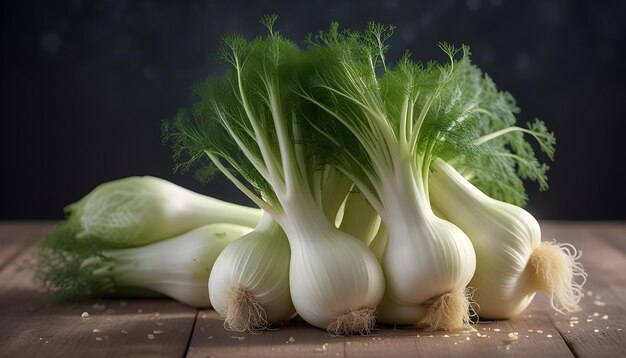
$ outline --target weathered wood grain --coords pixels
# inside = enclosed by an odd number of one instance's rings
[[[43,236],[31,241],[31,246],[16,257],[0,271],[0,318],[0,357],[7,357],[105,357],[126,355],[151,357],[156,356],[172,357],[184,355],[195,318],[196,310],[169,299],[147,300],[121,300],[89,301],[67,304],[55,304],[50,302],[47,293],[41,290],[32,280],[32,273],[27,271],[16,271],[16,264],[29,257],[34,246]],[[81,317],[84,311],[90,313],[88,318]],[[39,231],[41,235],[50,228],[49,224],[43,231]],[[38,230],[25,229],[30,234]]]

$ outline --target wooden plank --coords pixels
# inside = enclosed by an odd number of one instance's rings
[[[623,253],[607,242],[598,233],[598,227],[582,225],[574,225],[558,223],[544,223],[542,227],[544,232],[544,238],[555,238],[560,241],[573,243],[582,253],[581,261],[584,265],[589,276],[585,286],[586,296],[581,303],[582,311],[566,316],[556,314],[552,316],[555,325],[570,347],[578,357],[611,357],[626,356],[626,339],[624,331],[626,327],[626,304],[624,300],[626,296],[626,258]]]
[[[189,357],[368,357],[378,357],[385,355],[396,357],[408,357],[462,355],[470,357],[489,357],[509,356],[524,357],[533,355],[541,355],[548,351],[554,357],[572,357],[573,355],[546,314],[535,310],[532,314],[521,316],[513,320],[497,322],[481,322],[473,332],[427,332],[422,330],[407,328],[379,327],[372,336],[338,337],[331,337],[324,331],[313,327],[303,322],[289,322],[279,329],[258,334],[249,334],[227,331],[215,310],[200,311],[188,352]],[[512,340],[508,334],[516,334],[517,340]]]
[[[184,356],[194,323],[197,310],[168,299],[144,300],[133,300],[87,301],[68,304],[55,304],[50,302],[47,293],[42,291],[32,280],[32,273],[24,271],[18,273],[12,265],[0,272],[0,316],[2,320],[0,327],[0,356],[9,357],[14,356],[89,357],[120,356],[129,354],[133,356]],[[31,250],[27,250],[12,262],[19,262],[31,255]],[[84,311],[90,313],[88,318],[80,317]]]
[[[9,265],[9,263],[28,247],[34,243],[39,241],[53,226],[53,222],[17,222],[0,222],[0,271]]]
[[[251,334],[228,331],[223,327],[223,321],[219,319],[219,314],[213,310],[201,310],[199,314],[188,351],[188,357],[307,357],[311,356],[318,357],[344,357],[344,338],[332,337],[325,332],[301,321],[285,322],[284,326],[257,334]]]

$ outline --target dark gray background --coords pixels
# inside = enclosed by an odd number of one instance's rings
[[[252,37],[264,31],[257,21],[264,14],[275,12],[280,16],[277,27],[292,40],[327,27],[332,20],[357,30],[370,20],[398,25],[389,57],[395,58],[407,48],[419,59],[442,58],[435,44],[440,41],[471,45],[474,61],[494,78],[499,87],[513,93],[522,109],[520,120],[527,121],[539,116],[557,136],[557,158],[550,173],[550,191],[539,194],[531,183],[529,210],[541,219],[626,219],[624,124],[626,107],[625,30],[626,1],[508,1],[504,0],[426,1],[381,0],[377,1],[315,1],[272,3],[229,1],[3,1],[1,6],[0,183],[0,219],[59,219],[64,205],[76,200],[101,182],[132,175],[156,175],[212,196],[244,203],[244,197],[222,178],[204,187],[187,175],[172,174],[171,150],[160,142],[160,120],[193,101],[188,87],[209,75],[218,76],[223,68],[213,60],[220,35],[234,31]]]

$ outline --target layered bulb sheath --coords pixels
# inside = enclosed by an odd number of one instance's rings
[[[470,241],[463,231],[453,224],[434,215],[427,198],[420,185],[402,182],[402,178],[410,178],[410,175],[397,175],[396,183],[386,180],[387,185],[381,198],[385,211],[381,214],[388,233],[388,237],[383,257],[383,266],[386,277],[387,289],[384,301],[385,309],[379,312],[379,321],[387,323],[419,324],[432,329],[459,329],[469,322],[470,303],[465,293],[465,288],[473,276],[476,264],[476,257]],[[416,317],[409,319],[402,314],[393,312],[394,306],[403,311],[412,311]],[[399,315],[403,317],[401,323],[396,317]],[[419,179],[412,182],[419,183]],[[423,312],[420,318],[419,312]]]
[[[83,260],[81,268],[103,289],[109,285],[111,293],[124,292],[130,289],[146,289],[158,292],[193,307],[204,308],[212,307],[206,283],[212,268],[218,256],[229,243],[251,231],[248,227],[232,224],[211,224],[196,229],[179,236],[148,245],[133,248],[110,250],[105,250],[100,255]]]
[[[438,213],[458,226],[467,234],[475,248],[477,259],[476,273],[468,285],[476,289],[473,297],[478,307],[478,314],[481,318],[496,319],[504,319],[512,317],[519,313],[529,305],[537,291],[546,291],[551,297],[552,307],[559,312],[571,312],[578,308],[578,303],[583,294],[582,287],[586,277],[581,264],[576,261],[580,255],[572,245],[541,242],[541,233],[539,225],[535,218],[522,208],[490,198],[474,186],[450,165],[438,159],[430,178],[430,199]]]
[[[292,211],[287,203],[285,211],[307,215],[298,219],[293,217],[283,226],[289,239],[291,249],[290,282],[291,293],[294,305],[299,315],[310,324],[327,330],[334,335],[369,334],[375,323],[375,310],[384,293],[384,277],[380,266],[374,255],[365,244],[352,236],[342,232],[330,224],[320,212],[314,212],[303,207]]]
[[[265,329],[269,324],[288,320],[296,314],[292,302],[289,287],[289,272],[290,252],[289,243],[283,229],[265,212],[255,230],[229,244],[217,258],[209,279],[208,284],[211,301],[215,309],[225,321],[224,325],[227,329],[243,332],[255,332]]]

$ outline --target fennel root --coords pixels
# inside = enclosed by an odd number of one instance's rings
[[[265,310],[261,304],[253,298],[247,290],[241,286],[231,286],[227,292],[226,310],[220,315],[225,319],[224,326],[227,330],[242,332],[257,333],[266,329],[269,325]]]
[[[327,330],[332,336],[349,336],[357,333],[361,335],[369,335],[373,329],[376,319],[375,314],[375,310],[370,308],[363,308],[363,309],[352,311],[339,317],[333,322],[328,325]]]
[[[418,325],[426,327],[427,330],[456,330],[461,329],[470,324],[470,311],[472,307],[472,298],[473,290],[469,288],[463,288],[447,293],[441,295],[426,302],[426,311],[418,323]]]
[[[576,250],[574,246],[566,243],[558,244],[555,242],[542,242],[533,252],[530,259],[528,268],[533,272],[534,282],[538,290],[542,290],[550,294],[552,308],[561,313],[573,312],[580,309],[578,303],[584,295],[583,288],[587,276],[581,263],[576,260],[581,257],[581,252]],[[578,283],[575,278],[583,278]]]

